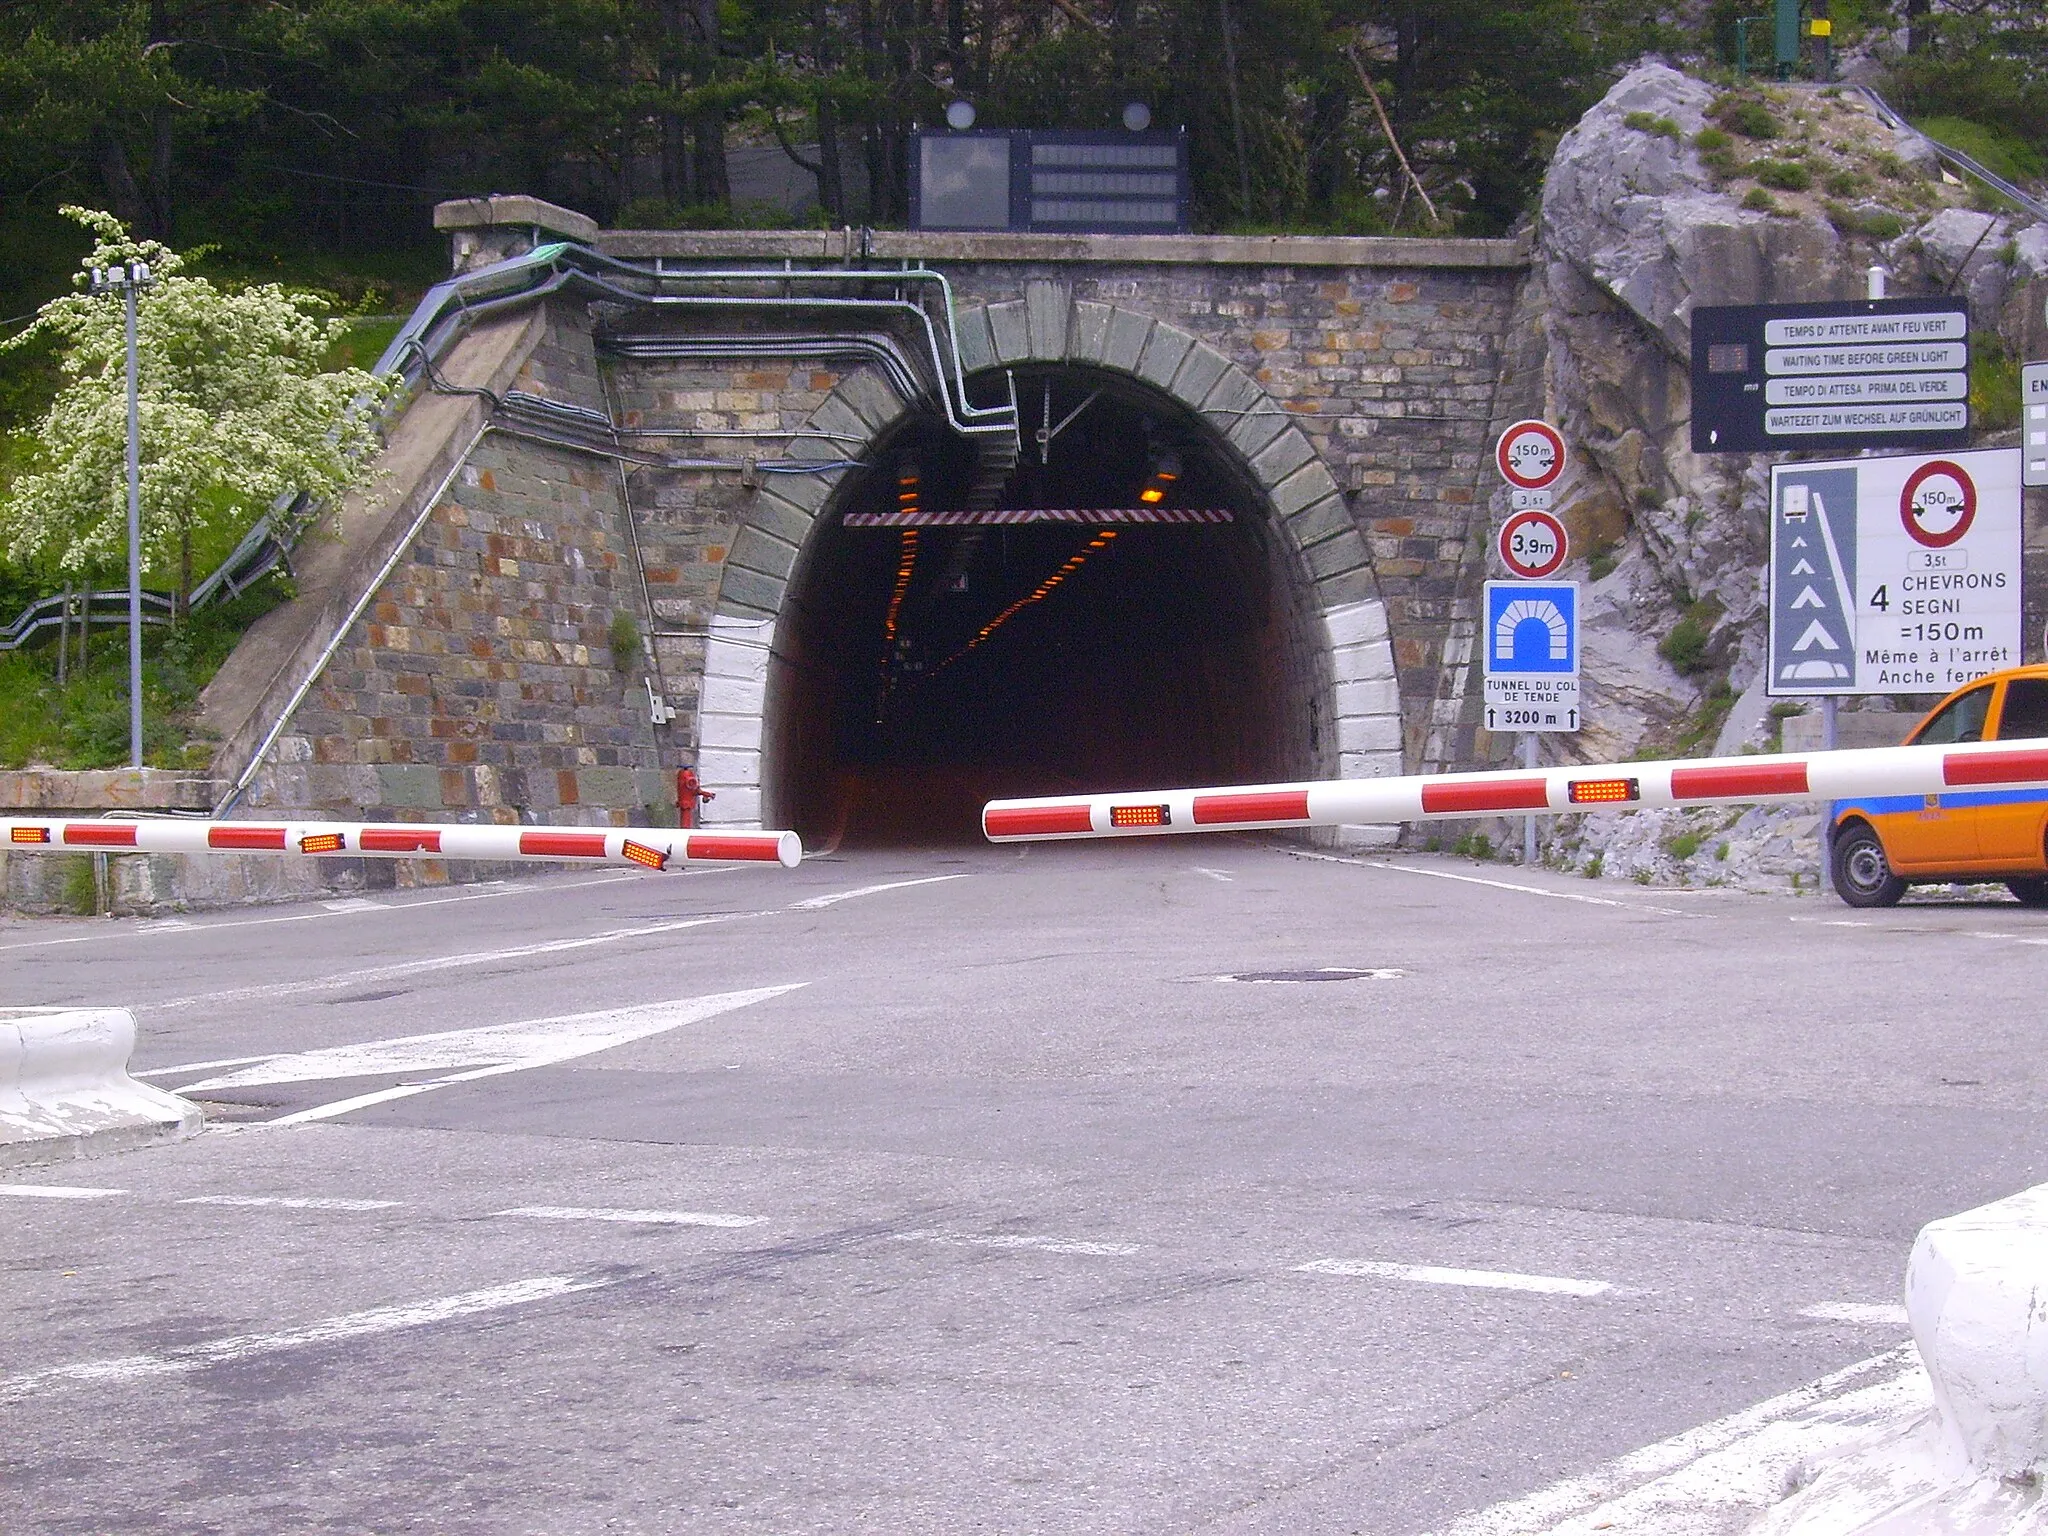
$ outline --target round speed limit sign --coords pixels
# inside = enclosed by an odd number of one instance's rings
[[[1568,461],[1565,443],[1558,431],[1547,422],[1531,419],[1517,422],[1503,432],[1496,445],[1496,463],[1501,474],[1513,487],[1525,490],[1547,489],[1560,478]]]
[[[1563,524],[1550,513],[1538,510],[1525,510],[1513,514],[1502,527],[1497,540],[1497,550],[1502,563],[1511,574],[1522,579],[1540,580],[1553,574],[1565,564],[1568,553],[1568,539]]]

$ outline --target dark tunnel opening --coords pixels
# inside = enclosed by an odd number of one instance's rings
[[[768,701],[769,813],[813,845],[978,841],[980,805],[995,796],[1310,777],[1323,753],[1321,664],[1293,563],[1272,532],[1265,498],[1211,428],[1183,407],[1124,376],[1060,367],[1016,371],[1025,452],[996,503],[998,512],[1080,509],[1228,515],[1228,521],[1155,523],[1010,521],[966,526],[854,526],[862,515],[951,513],[967,507],[977,464],[971,444],[929,419],[902,422],[839,490],[791,583]]]

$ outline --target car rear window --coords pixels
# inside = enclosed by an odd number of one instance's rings
[[[1976,688],[1955,700],[1933,717],[1914,738],[1915,744],[1949,744],[1982,740],[1992,691],[1989,684]]]
[[[2048,679],[2030,678],[2017,678],[2008,681],[1998,734],[2002,739],[2036,737],[2048,737]]]

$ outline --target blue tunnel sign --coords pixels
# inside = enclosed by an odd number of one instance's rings
[[[1485,621],[1482,642],[1486,729],[1498,731],[1573,731],[1580,728],[1578,584],[1495,581],[1485,586]]]

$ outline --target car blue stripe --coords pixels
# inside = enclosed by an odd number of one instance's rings
[[[1980,806],[2015,804],[2048,804],[2048,792],[2037,789],[1945,792],[1940,795],[1941,809],[1946,810]],[[1925,808],[1926,797],[1922,795],[1899,795],[1834,801],[1831,805],[1830,818],[1834,822],[1850,812],[1860,812],[1867,815],[1880,815],[1919,811]]]

